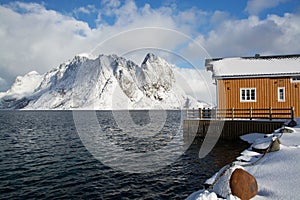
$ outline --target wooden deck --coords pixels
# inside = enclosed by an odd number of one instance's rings
[[[239,136],[244,135],[250,133],[262,133],[266,134],[271,133],[275,130],[283,126],[285,120],[272,121],[252,120],[219,120],[197,119],[186,119],[183,123],[184,136],[185,140],[190,140],[196,137],[205,137],[208,133],[212,137],[219,137],[219,139],[232,140],[239,139]]]

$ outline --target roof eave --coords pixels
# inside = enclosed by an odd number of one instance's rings
[[[284,77],[289,77],[300,76],[300,72],[297,72],[293,73],[286,73],[270,74],[257,74],[241,75],[229,75],[215,76],[214,74],[213,78],[217,80],[222,79],[238,79],[255,78],[267,78]]]

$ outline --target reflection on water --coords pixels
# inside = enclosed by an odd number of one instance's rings
[[[223,166],[235,158],[241,150],[246,148],[244,144],[222,142],[218,143],[211,153],[202,159],[197,158],[200,145],[193,144],[181,155],[171,163],[156,171],[145,173],[128,173],[105,165],[94,157],[86,148],[77,133],[71,111],[0,111],[0,118],[0,189],[1,199],[32,198],[44,199],[61,198],[71,199],[75,198],[92,199],[142,199],[147,198],[151,199],[172,198],[183,199],[193,192],[201,188],[206,179],[210,177]],[[154,151],[167,145],[176,136],[181,119],[181,113],[177,111],[169,111],[160,133],[149,133],[150,137],[139,137],[129,131],[119,127],[120,123],[114,120],[114,115],[123,115],[107,111],[98,111],[96,115],[101,128],[109,142],[128,152],[145,152]],[[133,121],[139,126],[150,125],[151,114],[147,112],[130,112]],[[181,134],[181,145],[183,140]],[[177,151],[174,145],[173,150]],[[180,140],[176,141],[180,144]]]

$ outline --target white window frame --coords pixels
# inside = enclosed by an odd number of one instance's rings
[[[300,76],[294,76],[296,77],[291,77],[291,83],[299,83],[300,81]]]
[[[286,97],[285,87],[278,87],[278,102],[285,102],[285,95]],[[283,98],[281,98],[281,94],[280,90],[283,90]]]
[[[256,88],[240,88],[240,102],[256,102],[257,98]],[[247,96],[246,94],[248,90],[249,94],[250,99],[249,100],[245,99],[247,98],[243,99],[243,95],[242,94],[244,90],[245,92],[245,97]],[[251,91],[254,90],[254,99],[252,98]]]

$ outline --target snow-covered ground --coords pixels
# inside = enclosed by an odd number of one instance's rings
[[[280,150],[278,151],[267,153],[263,158],[253,165],[248,166],[242,166],[251,163],[263,156],[251,150],[251,148],[242,152],[240,157],[238,157],[234,167],[241,167],[256,178],[258,186],[258,194],[253,199],[261,200],[270,199],[300,199],[300,191],[299,189],[300,183],[300,119],[298,119],[298,126],[291,129],[294,133],[284,133],[280,138]],[[221,192],[217,190],[223,189],[223,193],[227,193],[226,199],[235,199],[227,185],[230,177],[230,173],[225,173],[224,178],[220,178],[212,191],[201,190],[192,194],[187,198],[191,200],[195,199],[199,200],[210,199],[210,200],[217,199],[224,199],[217,197],[216,193]],[[262,141],[266,141],[262,134],[252,133],[241,138],[251,143],[256,143],[263,145]],[[208,181],[212,181],[222,169],[217,174]],[[274,130],[274,135],[278,136],[282,134],[276,133]],[[273,135],[267,135],[271,139]]]

